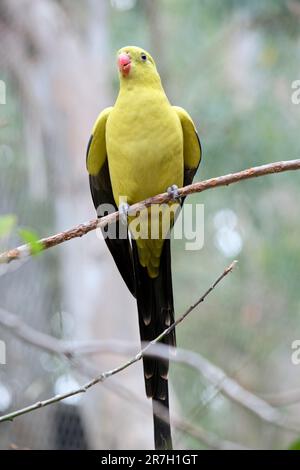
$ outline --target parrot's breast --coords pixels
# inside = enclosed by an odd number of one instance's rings
[[[160,193],[166,192],[168,187],[174,184],[181,188],[183,184],[183,137],[181,123],[176,113],[163,93],[153,92],[149,93],[145,91],[137,95],[132,92],[120,96],[109,116],[106,127],[106,135],[107,155],[110,175],[114,198],[117,206],[124,200],[130,205]],[[158,276],[160,259],[164,240],[174,220],[172,213],[165,209],[160,217],[151,219],[150,208],[140,225],[135,223],[138,219],[131,218],[131,225],[137,227],[142,235],[137,239],[138,234],[134,233],[137,243],[139,258],[142,266],[146,267],[150,276],[154,277]],[[150,232],[155,224],[159,226],[159,235],[152,236]],[[144,228],[147,222],[149,227]]]
[[[180,187],[183,183],[183,140],[181,124],[175,112],[164,95],[160,93],[145,93],[140,96],[136,96],[126,96],[118,100],[109,117],[106,128],[106,139],[109,169],[114,197],[117,206],[120,196],[126,196],[129,205],[165,191],[173,184]]]

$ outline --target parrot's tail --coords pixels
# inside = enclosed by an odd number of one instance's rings
[[[155,450],[172,450],[172,439],[170,421],[169,405],[168,394],[168,383],[166,380],[166,390],[167,396],[165,400],[159,399],[152,399],[153,407],[153,414],[154,434]]]
[[[165,239],[160,262],[159,275],[155,278],[150,278],[146,269],[142,267],[139,261],[136,243],[132,239],[133,257],[135,276],[135,282],[136,286],[135,293],[138,308],[141,342],[148,342],[154,339],[174,322],[174,314],[171,267],[170,239]],[[149,398],[153,399],[153,409],[154,429],[155,449],[172,449],[172,442],[169,412],[168,378],[169,362],[167,359],[144,357],[143,361],[146,393]],[[163,344],[176,346],[175,329],[162,339]]]

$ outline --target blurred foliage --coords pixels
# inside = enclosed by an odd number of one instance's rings
[[[296,440],[296,442],[295,440],[289,448],[289,450],[300,450],[300,440]]]
[[[16,217],[12,214],[8,214],[0,217],[0,237],[2,237],[6,236],[10,234],[13,228],[16,224]]]
[[[43,246],[39,239],[39,237],[34,231],[27,229],[22,228],[18,230],[20,236],[23,241],[27,244],[29,244],[31,252],[33,255],[37,255],[39,253],[43,250]]]

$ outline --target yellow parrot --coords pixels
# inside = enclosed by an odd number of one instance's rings
[[[129,236],[120,236],[120,227],[126,217],[130,205],[167,190],[170,195],[170,203],[167,207],[176,205],[178,187],[191,183],[201,160],[201,146],[193,121],[184,109],[171,105],[165,93],[154,61],[150,54],[143,49],[132,45],[119,50],[117,56],[120,84],[120,90],[114,106],[104,109],[100,114],[93,128],[87,151],[87,167],[92,198],[99,217],[104,216],[107,203],[115,210],[119,208],[123,217],[112,227],[103,230],[105,241],[124,280],[137,302],[141,340],[147,342],[153,340],[174,321],[174,314],[169,233],[174,221],[174,216],[168,216],[168,212],[164,206],[161,217],[151,218],[151,207],[147,211],[147,216],[140,222],[147,224],[146,237],[138,237],[128,225]],[[146,393],[153,401],[154,437],[156,449],[172,449],[172,442],[170,420],[165,418],[165,412],[169,417],[168,375],[169,360],[145,357],[143,361]],[[175,330],[162,340],[166,344],[175,346]],[[159,224],[159,236],[151,238],[150,224]],[[161,230],[162,220],[168,220],[167,230]],[[128,221],[134,223],[137,217],[131,216]],[[162,417],[160,410],[166,410]]]

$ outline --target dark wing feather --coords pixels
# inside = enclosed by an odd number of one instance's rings
[[[184,168],[184,186],[192,184],[194,177],[198,169],[201,162],[202,158],[200,158],[198,165],[194,168]],[[195,131],[195,132],[199,146],[199,152],[200,156],[202,156],[202,149],[201,144],[197,131]],[[185,197],[181,199],[181,206],[182,206],[185,200]]]
[[[113,257],[119,271],[131,293],[135,296],[135,289],[134,274],[132,260],[132,252],[128,236],[124,239],[119,238],[119,221],[118,221],[108,227],[101,228],[106,243]],[[118,209],[114,201],[110,177],[107,159],[99,172],[96,176],[89,175],[89,180],[91,193],[95,208],[98,214],[98,209],[101,204],[110,204],[116,212]],[[112,239],[107,236],[107,229],[112,233],[116,234],[116,238]],[[89,149],[91,140],[90,140],[88,148]],[[105,213],[100,216],[106,215]]]

